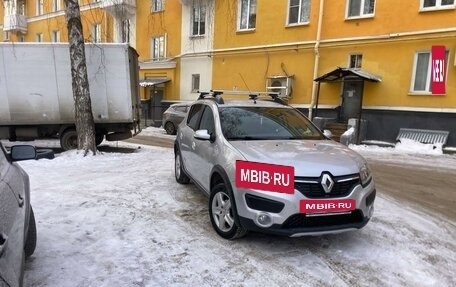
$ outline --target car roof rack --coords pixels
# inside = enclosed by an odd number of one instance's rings
[[[219,104],[224,104],[223,98],[222,98],[221,94],[242,95],[248,95],[249,99],[253,100],[256,104],[256,100],[260,98],[264,98],[271,99],[275,102],[284,105],[288,105],[286,101],[279,97],[280,93],[274,92],[249,91],[229,90],[211,90],[208,92],[200,92],[200,95],[198,99],[213,99]]]

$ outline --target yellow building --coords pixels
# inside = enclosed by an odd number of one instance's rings
[[[162,111],[172,102],[195,100],[199,90],[220,89],[235,90],[276,91],[288,99],[289,103],[307,113],[322,125],[328,119],[345,123],[351,118],[361,118],[367,122],[367,138],[394,141],[400,127],[451,131],[447,143],[456,147],[456,0],[412,0],[408,1],[380,0],[215,0],[80,0],[82,20],[86,41],[117,42],[128,42],[138,51],[140,62],[141,95],[149,117],[153,118],[155,124],[160,123]],[[0,26],[3,30],[3,41],[66,41],[67,37],[62,0],[8,0],[0,8]],[[435,95],[431,94],[431,46],[442,45],[446,50],[446,94]]]
[[[213,87],[225,89],[274,90],[288,95],[291,104],[306,111],[311,108],[310,116],[315,116],[318,102],[318,115],[346,123],[349,118],[362,118],[367,121],[367,138],[394,141],[400,127],[445,130],[450,131],[449,144],[456,145],[456,69],[455,65],[456,37],[456,6],[454,0],[418,0],[414,1],[374,0],[348,0],[344,1],[304,0],[264,1],[254,0],[216,1],[213,59]],[[446,70],[446,94],[437,95],[431,94],[431,69],[430,52],[433,45],[444,45],[447,53]],[[321,81],[320,88],[313,80],[319,77]],[[337,77],[343,72],[344,78]]]

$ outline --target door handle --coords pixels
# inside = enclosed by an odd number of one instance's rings
[[[18,194],[18,199],[19,207],[22,207],[24,204],[24,199],[22,195],[20,194]]]
[[[1,257],[6,249],[7,244],[8,240],[8,236],[2,232],[0,234],[0,257]]]

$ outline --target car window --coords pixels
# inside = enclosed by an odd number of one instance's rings
[[[296,110],[288,108],[266,107],[225,107],[220,109],[220,116],[223,135],[229,140],[262,140],[285,139],[322,139],[324,138],[320,131],[311,124],[309,120]]]
[[[182,106],[178,106],[174,108],[175,110],[179,112],[186,113],[187,110],[186,107]]]
[[[187,120],[187,125],[194,130],[196,130],[199,124],[200,117],[203,110],[203,105],[201,104],[196,104],[192,106]]]
[[[208,130],[209,135],[210,134],[213,134],[215,131],[215,127],[213,113],[210,107],[208,106],[206,106],[204,110],[202,115],[200,124],[199,129],[203,129]]]

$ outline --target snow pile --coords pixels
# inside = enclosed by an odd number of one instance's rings
[[[175,137],[175,135],[168,135],[165,130],[161,127],[149,127],[142,129],[140,133],[137,135],[144,136],[152,136],[164,138],[169,138],[174,139]]]
[[[425,144],[409,139],[402,138],[393,148],[389,147],[383,147],[367,145],[350,145],[349,147],[352,149],[360,152],[365,151],[380,153],[412,154],[435,155],[442,155],[443,153],[442,144]]]
[[[175,182],[173,171],[173,150],[169,149],[122,144],[124,149],[130,147],[129,153],[105,153],[84,158],[75,151],[64,152],[52,160],[25,161],[20,163],[30,176],[32,201],[37,222],[38,244],[35,254],[26,262],[25,286],[248,286],[369,286],[456,286],[452,270],[456,264],[455,223],[430,216],[379,194],[374,218],[364,229],[335,235],[299,238],[286,238],[253,233],[241,240],[229,241],[221,239],[212,229],[208,214],[208,199],[193,185],[180,185]]]

